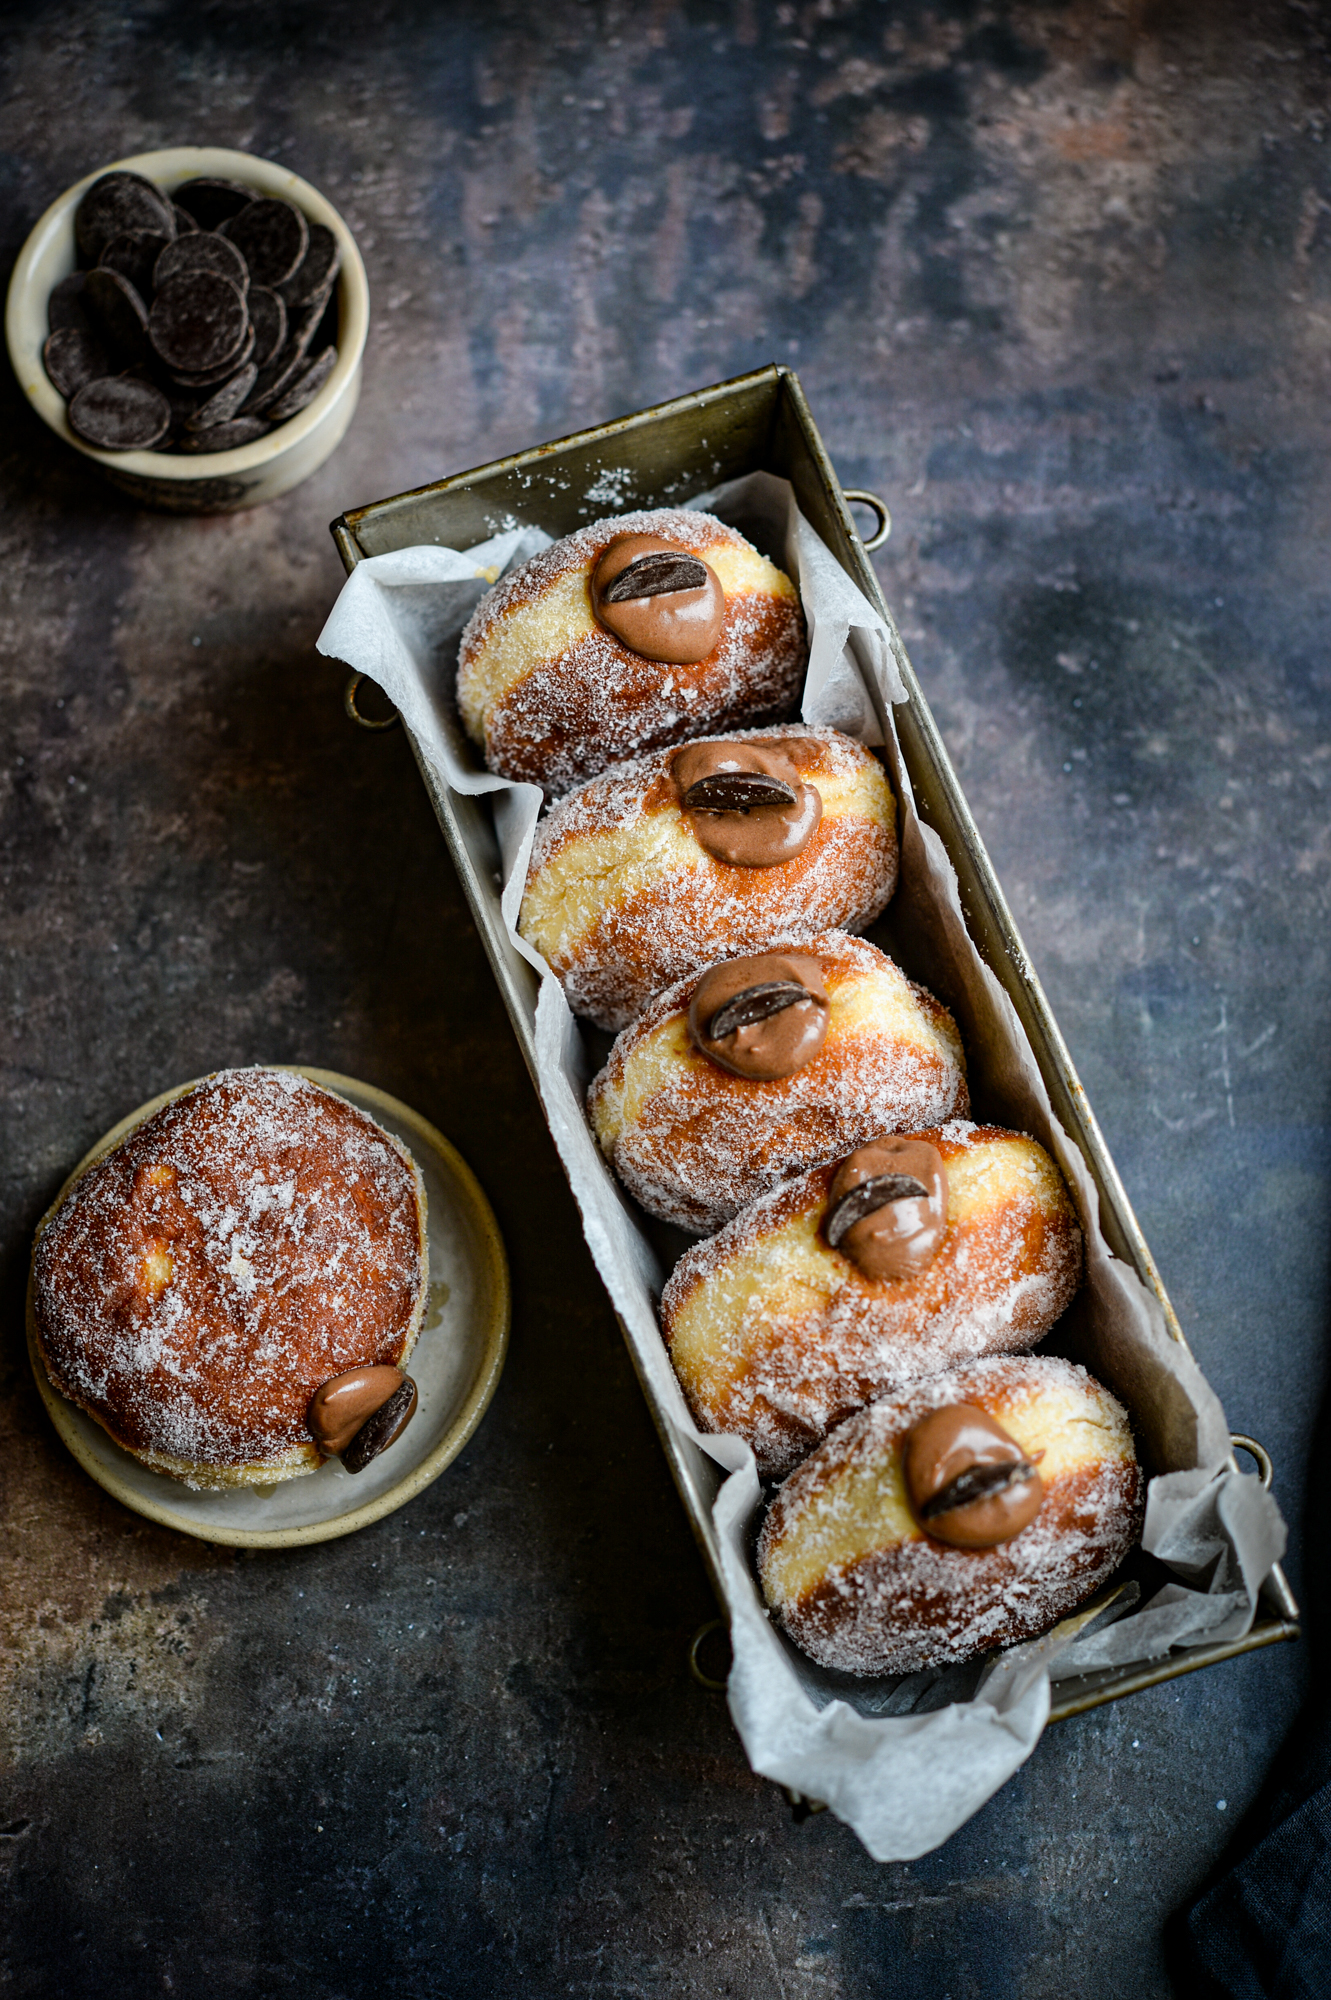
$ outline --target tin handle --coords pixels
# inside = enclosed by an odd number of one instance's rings
[[[869,539],[862,539],[862,545],[868,553],[885,544],[891,532],[891,518],[889,510],[881,498],[868,490],[858,489],[843,489],[843,495],[846,501],[859,503],[870,509],[877,516],[877,527]]]
[[[399,712],[395,710],[386,718],[377,720],[364,715],[358,707],[356,698],[360,687],[366,676],[359,672],[352,672],[344,686],[343,704],[346,715],[360,727],[370,732],[383,732],[396,726],[400,720]]]
[[[713,1633],[720,1630],[728,1630],[728,1620],[717,1618],[703,1623],[694,1634],[688,1649],[689,1670],[696,1682],[707,1691],[724,1692],[727,1685],[726,1680],[713,1678],[705,1673],[699,1662],[699,1651],[706,1639]]]
[[[1255,1440],[1243,1434],[1231,1433],[1231,1445],[1250,1454],[1257,1464],[1259,1477],[1264,1490],[1269,1491],[1272,1485],[1274,1473],[1273,1461],[1263,1446]]]

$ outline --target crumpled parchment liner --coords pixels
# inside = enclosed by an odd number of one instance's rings
[[[802,715],[883,748],[901,809],[902,879],[887,918],[894,954],[954,1009],[966,1043],[973,1091],[983,1116],[1033,1134],[1055,1155],[1071,1187],[1087,1242],[1087,1286],[1050,1344],[1070,1347],[1129,1407],[1151,1479],[1143,1542],[1178,1578],[1135,1609],[1135,1585],[1114,1608],[978,1664],[864,1683],[823,1671],[799,1654],[768,1620],[751,1561],[762,1495],[750,1449],[739,1440],[696,1432],[658,1332],[655,1304],[664,1276],[637,1212],[605,1166],[583,1113],[591,1058],[557,983],[514,929],[541,793],[484,772],[461,730],[451,696],[458,636],[477,602],[498,577],[551,540],[537,527],[515,527],[464,553],[426,545],[364,560],[347,581],[317,644],[377,682],[395,706],[434,777],[462,794],[491,794],[502,861],[502,912],[516,948],[543,973],[535,1024],[539,1087],[548,1122],[579,1206],[592,1255],[666,1419],[727,1473],[713,1505],[734,1655],[728,1690],[731,1712],[754,1769],[825,1803],[855,1829],[875,1859],[911,1859],[935,1848],[971,1816],[1031,1753],[1048,1716],[1051,1680],[1157,1656],[1174,1645],[1240,1637],[1252,1623],[1258,1585],[1284,1550],[1284,1523],[1257,1478],[1228,1468],[1229,1436],[1221,1406],[1193,1361],[1168,1334],[1158,1301],[1109,1250],[1099,1229],[1096,1191],[1081,1156],[1057,1121],[1015,1010],[967,935],[955,875],[937,835],[917,818],[890,711],[906,695],[898,669],[899,642],[802,517],[788,483],[760,472],[692,500],[731,521],[797,578],[812,640]]]

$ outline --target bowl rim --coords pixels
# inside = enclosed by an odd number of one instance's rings
[[[6,302],[6,338],[11,365],[28,402],[55,433],[88,460],[114,473],[176,486],[263,470],[314,433],[355,383],[367,339],[369,320],[368,281],[356,241],[345,221],[323,194],[285,165],[229,148],[182,146],[131,155],[101,165],[68,188],[49,205],[27,237],[14,266]],[[55,238],[70,224],[73,211],[85,190],[106,173],[119,170],[141,173],[169,193],[186,180],[201,176],[232,178],[254,186],[257,192],[291,200],[311,219],[326,224],[337,238],[342,252],[338,360],[327,382],[306,408],[255,442],[226,452],[186,456],[143,450],[116,453],[97,449],[80,439],[68,424],[66,404],[46,375],[41,356],[46,334],[46,298],[34,301],[35,274]]]
[[[490,1308],[484,1322],[482,1363],[454,1418],[425,1459],[374,1498],[357,1504],[350,1497],[345,1511],[300,1525],[269,1529],[232,1526],[221,1520],[196,1521],[171,1502],[178,1484],[166,1474],[155,1475],[157,1489],[147,1493],[121,1475],[117,1467],[89,1447],[82,1424],[97,1422],[65,1399],[47,1375],[37,1335],[34,1295],[36,1252],[43,1231],[77,1181],[145,1120],[207,1079],[201,1076],[163,1091],[121,1119],[93,1145],[73,1169],[36,1226],[30,1257],[25,1312],[28,1358],[41,1401],[62,1443],[92,1480],[128,1509],[158,1525],[214,1545],[274,1549],[310,1545],[352,1534],[402,1507],[424,1490],[457,1458],[480,1424],[497,1389],[507,1355],[511,1321],[511,1287],[507,1254],[494,1212],[471,1167],[449,1140],[418,1112],[384,1090],[339,1072],[300,1064],[271,1063],[256,1066],[289,1071],[406,1126],[420,1146],[442,1160],[475,1227],[489,1287]]]

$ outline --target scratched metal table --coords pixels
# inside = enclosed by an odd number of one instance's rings
[[[517,6],[298,8],[73,5],[9,14],[0,52],[8,255],[52,195],[104,157],[188,138],[281,157],[327,192],[359,234],[375,306],[362,409],[342,449],[310,484],[262,513],[201,522],[138,514],[87,476],[0,386],[3,699],[5,1522],[0,1588],[6,1977],[17,1994],[465,1995],[1108,1996],[1187,1994],[1165,1922],[1220,1860],[1296,1715],[1322,1642],[1325,1547],[1300,1548],[1306,1465],[1323,1389],[1327,1230],[1328,330],[1331,302],[1327,46],[1316,11],[1261,5],[1118,13],[1088,0],[1045,6]],[[684,1649],[711,1606],[704,1577],[405,743],[354,732],[312,642],[342,574],[325,523],[344,508],[775,358],[797,365],[844,482],[884,492],[896,520],[880,571],[1011,900],[1191,1339],[1232,1420],[1272,1449],[1311,1635],[1059,1725],[1012,1784],[935,1856],[879,1868],[827,1814],[803,1819],[747,1769],[721,1703],[689,1678]],[[513,1348],[493,1409],[463,1456],[420,1501],[352,1540],[279,1557],[228,1554],[151,1529],[104,1498],[60,1451],[25,1372],[20,1307],[30,1229],[71,1162],[128,1107],[209,1066],[266,1059],[309,1062],[373,1080],[439,1124],[475,1166],[507,1235],[515,1284]]]

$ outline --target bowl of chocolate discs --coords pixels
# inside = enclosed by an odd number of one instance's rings
[[[356,408],[368,322],[368,286],[356,243],[341,216],[317,190],[279,164],[229,149],[183,147],[129,157],[84,178],[53,203],[30,234],[15,265],[7,299],[6,332],[12,367],[30,403],[51,429],[114,484],[145,504],[186,512],[227,512],[273,499],[313,473],[339,443]]]

